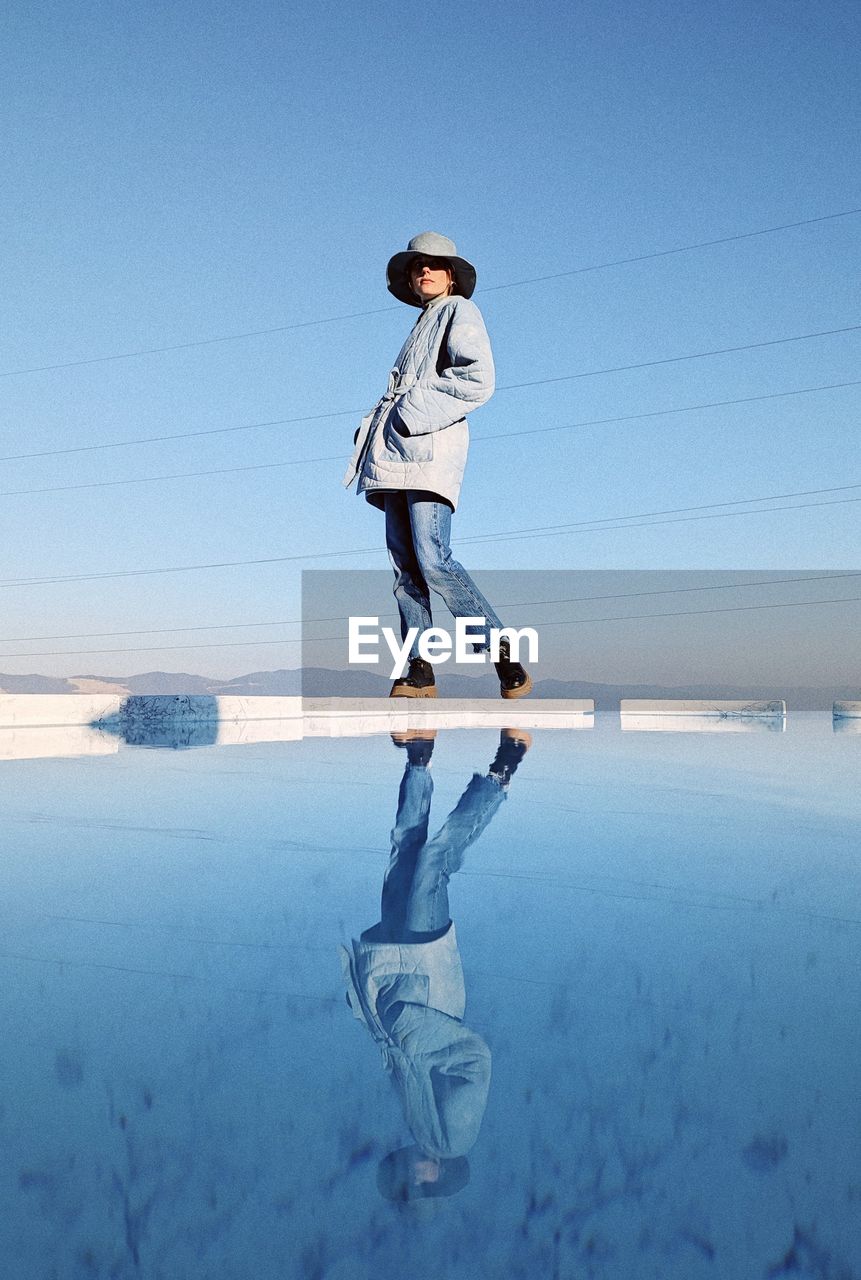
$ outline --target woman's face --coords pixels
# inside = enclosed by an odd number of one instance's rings
[[[448,292],[453,282],[453,274],[445,258],[418,256],[411,262],[409,272],[410,283],[413,291],[422,302],[427,302]]]

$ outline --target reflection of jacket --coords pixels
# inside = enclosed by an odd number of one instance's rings
[[[414,1138],[427,1154],[438,1158],[465,1155],[475,1143],[485,1109],[490,1080],[491,1054],[484,1041],[460,1022],[465,1009],[465,988],[454,923],[443,936],[431,942],[399,943],[353,940],[352,951],[340,948],[350,1007],[381,1047],[384,1065],[394,1076]]]
[[[358,429],[354,453],[343,480],[346,487],[359,475],[358,491],[376,506],[383,507],[382,492],[394,490],[430,490],[457,506],[467,454],[469,437],[464,414],[491,398],[494,387],[494,369],[489,340],[480,311],[470,300],[457,296],[436,299],[425,307],[405,343],[390,376],[388,390]]]

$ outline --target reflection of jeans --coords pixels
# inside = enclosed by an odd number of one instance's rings
[[[428,841],[427,834],[433,784],[429,769],[408,765],[400,785],[397,818],[392,834],[392,853],[382,892],[381,924],[376,931],[380,941],[426,941],[445,932],[449,925],[448,879],[462,864],[464,852],[482,833],[505,798],[505,792],[493,778],[475,774],[452,812],[437,834]]]
[[[387,547],[395,575],[394,591],[401,617],[401,639],[405,639],[408,627],[417,627],[419,634],[432,626],[430,590],[440,595],[454,617],[483,616],[491,627],[502,628],[502,623],[461,564],[452,557],[450,546],[451,507],[426,491],[399,491],[385,495],[386,533]],[[410,659],[418,656],[417,641],[410,650]],[[480,643],[481,631],[476,627],[474,633]],[[485,627],[483,648],[489,643]]]

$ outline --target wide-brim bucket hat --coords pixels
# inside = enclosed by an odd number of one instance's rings
[[[409,279],[409,265],[416,256],[423,256],[444,258],[450,265],[453,273],[456,292],[467,298],[471,298],[476,286],[476,270],[472,264],[458,255],[455,243],[447,237],[431,231],[418,234],[410,240],[406,250],[395,254],[388,262],[386,273],[388,289],[398,300],[421,309],[424,303],[413,293]]]

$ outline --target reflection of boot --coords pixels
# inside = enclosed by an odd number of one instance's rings
[[[436,730],[425,729],[391,733],[392,742],[398,747],[406,749],[409,763],[414,766],[429,766],[436,736]]]
[[[500,681],[500,693],[503,698],[508,699],[518,698],[526,695],[531,691],[533,684],[531,677],[520,663],[512,661],[510,655],[510,646],[508,640],[502,639],[499,645],[499,660],[494,664]]]
[[[409,669],[405,676],[395,681],[390,692],[390,697],[409,697],[413,698],[436,697],[437,693],[433,668],[430,663],[420,658],[412,658],[409,665]]]
[[[522,730],[508,728],[501,730],[499,747],[495,757],[488,770],[488,776],[495,779],[503,788],[508,786],[513,775],[532,743],[531,735]]]

